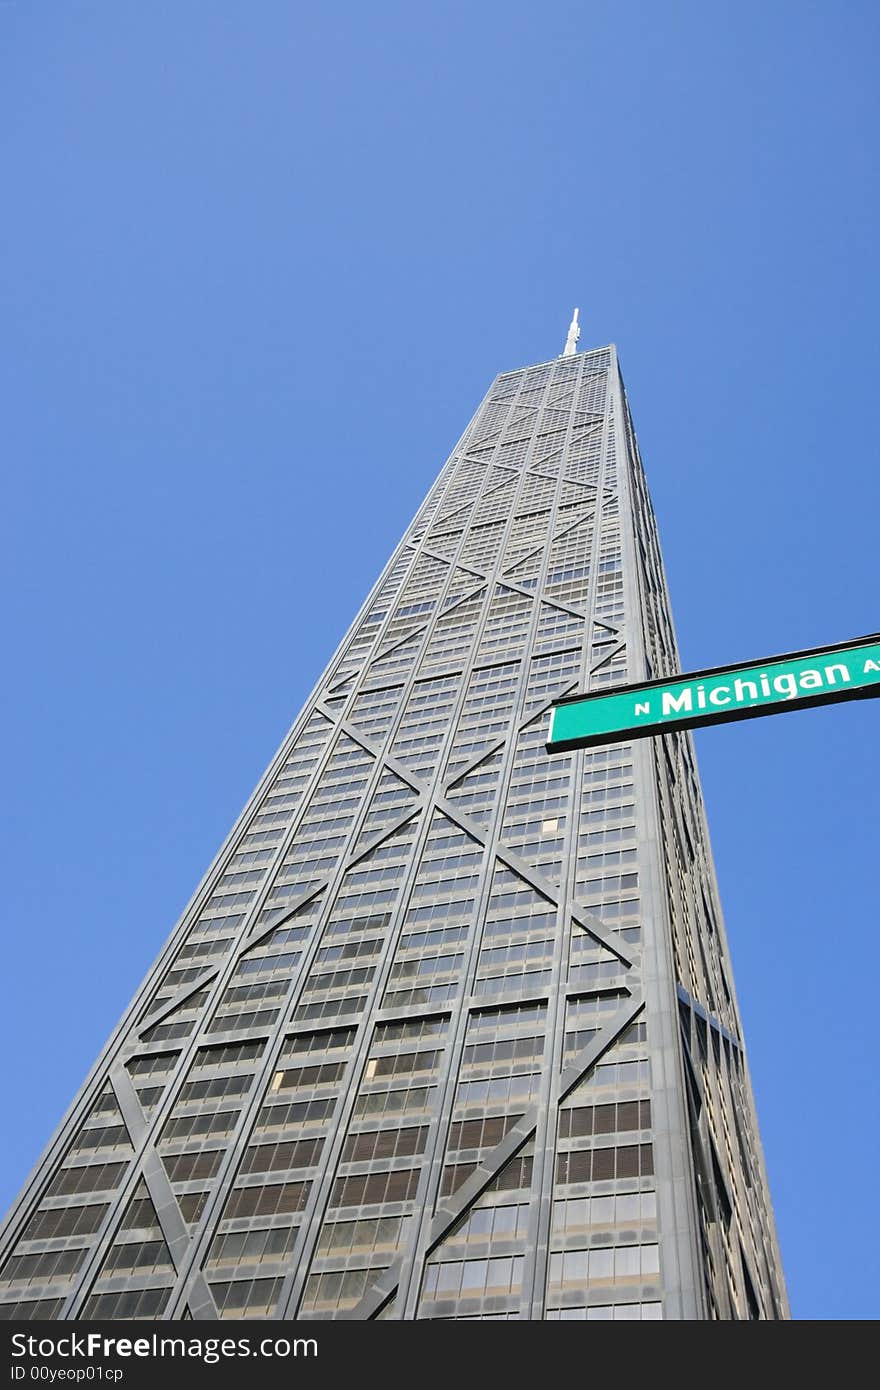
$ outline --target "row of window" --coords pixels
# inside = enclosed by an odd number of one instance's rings
[[[659,1247],[655,1244],[613,1247],[597,1246],[589,1249],[571,1250],[550,1255],[548,1274],[548,1296],[553,1297],[570,1288],[581,1289],[585,1286],[605,1282],[622,1282],[628,1280],[655,1280],[659,1274]]]
[[[561,1185],[600,1181],[623,1178],[645,1177],[653,1175],[653,1150],[650,1144],[624,1146],[617,1148],[600,1148],[568,1151],[557,1155],[556,1170],[556,1182]]]

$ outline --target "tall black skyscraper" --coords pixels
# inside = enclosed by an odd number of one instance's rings
[[[12,1210],[0,1243],[0,1298],[4,1317],[478,1319],[784,1318],[787,1305],[692,743],[683,733],[554,757],[545,752],[549,706],[558,696],[673,673],[679,665],[655,524],[614,348],[575,354],[573,334],[562,358],[497,377]]]

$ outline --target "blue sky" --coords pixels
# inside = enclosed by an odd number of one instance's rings
[[[878,7],[865,3],[585,0],[304,5],[277,1],[72,2],[0,6],[0,270],[4,493],[0,545],[5,642],[4,961],[0,1023],[0,1108],[10,1117],[0,1166],[0,1208],[11,1201],[494,374],[558,354],[574,303],[581,305],[582,348],[617,341],[658,516],[685,670],[831,642],[877,630],[877,79]],[[867,1000],[877,975],[878,705],[868,701],[700,732],[697,746],[793,1311],[798,1319],[877,1317],[876,1046]]]

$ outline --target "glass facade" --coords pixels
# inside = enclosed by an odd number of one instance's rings
[[[788,1311],[692,743],[685,734],[549,757],[545,750],[550,704],[561,696],[679,670],[656,528],[614,348],[603,348],[498,376],[7,1219],[0,1241],[0,1315],[9,1318],[784,1319]]]

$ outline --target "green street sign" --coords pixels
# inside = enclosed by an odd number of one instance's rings
[[[848,642],[769,658],[746,665],[726,666],[622,688],[613,692],[569,697],[553,706],[547,748],[550,753],[772,714],[846,700],[880,696],[880,634],[874,634]]]

